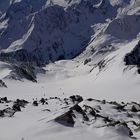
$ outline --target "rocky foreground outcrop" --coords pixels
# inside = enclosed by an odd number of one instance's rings
[[[79,125],[84,127],[85,126],[91,126],[95,128],[95,129],[104,128],[108,127],[106,128],[114,129],[116,133],[120,135],[124,135],[128,137],[132,137],[134,135],[139,131],[140,127],[139,115],[140,111],[140,104],[135,102],[127,103],[122,102],[120,103],[113,101],[110,102],[105,100],[96,100],[91,98],[87,99],[83,99],[81,96],[77,95],[73,95],[72,97],[66,98],[52,97],[48,98],[34,99],[30,102],[27,101],[22,99],[23,100],[17,99],[16,101],[8,100],[7,97],[0,98],[0,105],[2,109],[0,111],[0,117],[4,118],[5,117],[15,117],[17,112],[24,113],[24,109],[29,108],[31,105],[33,110],[33,108],[39,109],[38,112],[46,114],[46,118],[50,114],[55,114],[47,123],[53,122],[64,126],[65,127],[72,127],[70,128],[76,127]],[[52,106],[52,104],[56,106],[54,109]]]
[[[124,60],[127,66],[128,65],[129,67],[129,65],[132,66],[137,66],[138,68],[138,72],[140,75],[140,40],[137,45],[136,45],[132,51],[125,56]]]

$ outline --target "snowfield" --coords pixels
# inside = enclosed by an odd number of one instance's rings
[[[73,94],[79,94],[85,97],[89,97],[97,99],[106,99],[110,101],[112,100],[121,101],[139,101],[139,76],[137,73],[137,67],[132,67],[125,66],[123,59],[124,59],[126,53],[130,52],[138,42],[138,39],[126,44],[116,44],[116,46],[119,46],[119,49],[106,56],[102,60],[100,56],[100,61],[105,60],[103,66],[96,66],[93,61],[89,62],[88,64],[84,65],[82,59],[77,58],[73,60],[67,60],[69,61],[64,60],[49,64],[44,69],[46,72],[46,74],[42,73],[41,72],[37,74],[37,78],[38,82],[37,83],[29,82],[25,78],[23,82],[14,80],[4,79],[8,87],[9,88],[1,88],[1,95],[9,97],[13,99],[18,97],[20,98],[31,99],[37,97],[43,96],[44,94],[48,97],[52,96],[65,97],[69,96]],[[7,72],[8,74],[8,69],[4,71]]]

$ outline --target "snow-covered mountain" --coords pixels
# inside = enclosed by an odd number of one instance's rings
[[[140,139],[139,131],[140,129],[139,115],[140,109],[139,93],[140,87],[140,61],[140,0],[0,0],[0,133],[1,131],[0,140],[43,140],[50,139],[54,140],[58,139],[97,140],[103,139],[108,140],[123,140]]]

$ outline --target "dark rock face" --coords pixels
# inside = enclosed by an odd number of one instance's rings
[[[87,101],[93,101],[95,99],[89,98],[88,97]]]
[[[135,106],[134,104],[131,109],[132,112],[138,112],[139,111]]]
[[[0,104],[5,104],[6,108],[2,110],[0,110],[0,117],[13,117],[15,113],[21,111],[22,108],[26,106],[29,102],[25,101],[27,100],[21,99],[23,100],[17,99],[16,101],[8,100],[7,97],[4,97],[0,98]],[[7,104],[11,103],[9,104],[13,103],[14,104],[9,106],[9,105]]]
[[[132,51],[125,56],[124,60],[126,65],[135,65],[139,67],[140,67],[140,40],[138,43]]]
[[[18,99],[15,101],[15,104],[17,104],[21,107],[25,107],[25,104],[26,106],[29,102],[23,99],[22,100]]]
[[[8,97],[3,97],[1,98],[0,99],[0,103],[6,103],[11,102],[6,98]]]
[[[70,100],[71,99],[73,103],[79,103],[83,101],[83,97],[79,95],[72,95],[74,96],[70,96]]]
[[[24,108],[26,104],[27,106],[28,102],[25,100],[23,100],[17,99],[14,103],[12,107],[13,110],[17,112],[17,111],[21,111],[21,107],[23,107]]]
[[[90,0],[86,1],[82,0],[81,1],[72,3],[74,1],[66,1],[68,4],[67,8],[65,8],[60,5],[52,4],[45,7],[47,0],[37,0],[33,2],[32,0],[23,0],[16,3],[12,3],[7,10],[0,22],[8,20],[7,28],[1,29],[0,43],[2,49],[7,49],[12,43],[17,41],[23,38],[26,33],[31,32],[25,41],[20,44],[15,44],[16,49],[9,52],[4,51],[0,53],[0,60],[5,61],[12,62],[10,63],[19,62],[17,63],[23,62],[27,63],[28,62],[35,65],[40,66],[47,64],[51,61],[52,62],[63,59],[69,59],[73,58],[84,51],[91,37],[94,33],[91,25],[99,23],[105,23],[107,18],[114,18],[117,14],[117,7],[111,5],[109,0],[97,1]],[[97,9],[96,5],[100,5]]]
[[[41,98],[40,103],[41,101],[42,105],[44,105],[46,101],[44,98]]]
[[[21,109],[19,105],[18,104],[14,104],[12,108],[13,108],[13,110],[17,112],[17,111],[21,111]]]
[[[73,111],[71,110],[67,112],[60,116],[56,118],[55,117],[55,121],[66,126],[70,126],[73,127],[75,123],[74,119],[73,118]]]
[[[133,66],[137,66],[138,70],[137,68],[137,73],[140,74],[140,40],[138,43],[132,51],[125,56],[124,60],[125,64],[129,66],[129,65]]]
[[[2,110],[0,110],[0,117],[3,117],[4,115],[4,111]]]
[[[34,73],[33,68],[27,65],[23,65],[19,66],[15,65],[14,67],[15,71],[16,74],[20,76],[18,77],[25,78],[28,80],[35,82],[37,82],[36,77]]]
[[[17,80],[23,81],[21,80],[24,79],[24,78],[28,80],[33,82],[37,82],[36,77],[34,70],[34,67],[33,67],[28,64],[17,65],[13,64],[15,65],[12,64],[12,70],[9,75],[4,78],[6,78],[14,80],[12,79]]]
[[[82,114],[83,118],[83,120],[88,121],[89,121],[89,119],[83,109],[77,104],[75,105],[71,108],[70,109],[70,110],[74,110],[81,114]]]
[[[84,66],[85,65],[90,62],[91,62],[91,58],[88,59],[87,58],[84,62]]]
[[[33,105],[36,106],[38,106],[38,102],[37,101],[33,101]]]
[[[45,62],[43,55],[43,51],[40,47],[40,49],[37,49],[32,52],[32,53],[27,51],[27,50],[24,49],[18,50],[14,52],[5,53],[1,52],[0,55],[0,60],[2,61],[6,61],[11,63],[20,62],[21,64],[23,63],[27,64],[25,63],[30,63],[30,64],[39,66],[43,66],[47,63],[50,62],[46,60]]]

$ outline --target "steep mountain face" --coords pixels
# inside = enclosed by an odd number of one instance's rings
[[[140,40],[137,45],[136,45],[132,51],[125,56],[124,60],[127,66],[128,65],[137,66],[138,68],[138,72],[140,75]]]
[[[126,65],[135,65],[139,66],[139,45],[135,44],[139,40],[140,24],[140,0],[93,0],[44,0],[7,0],[1,1],[0,8],[1,15],[0,16],[0,61],[0,65],[6,72],[1,78],[20,79],[24,78],[32,81],[36,81],[38,70],[45,73],[46,69],[35,67],[38,66],[45,66],[51,62],[63,59],[63,60],[75,58],[76,63],[80,68],[83,64],[88,67],[93,67],[90,71],[94,73],[94,67],[97,67],[102,71],[110,61],[116,59],[115,52],[120,52],[121,54],[117,60],[125,62]],[[122,53],[120,46],[128,46],[132,46]],[[3,68],[3,62],[5,62],[5,67]],[[136,49],[132,49],[136,46]]]
[[[113,39],[115,40],[121,39],[125,40],[135,38],[139,31],[139,16],[135,13],[127,15],[130,8],[135,4],[129,0],[125,1],[120,0],[116,2],[113,0],[98,0],[94,1],[90,0],[65,1],[65,0],[58,1],[36,0],[38,1],[28,0],[21,0],[19,1],[6,1],[10,3],[2,15],[0,19],[0,60],[15,63],[19,62],[24,63],[22,62],[30,63],[41,66],[47,64],[51,61],[53,62],[57,60],[64,59],[70,59],[74,57],[83,52],[93,38],[93,36],[97,38],[104,34],[108,34],[115,38]],[[136,25],[134,27],[132,23],[136,21]],[[132,30],[131,35],[127,32]],[[129,10],[128,11],[124,11],[124,8]],[[97,36],[97,32],[99,33]]]
[[[0,17],[5,11],[6,13],[6,11],[10,5],[11,3],[11,1],[9,0],[1,0],[0,3]]]

